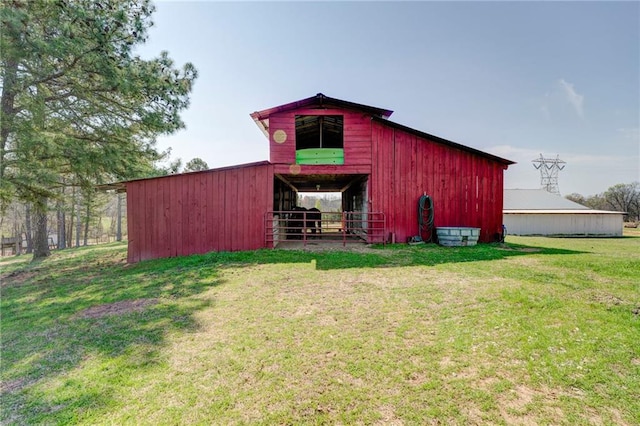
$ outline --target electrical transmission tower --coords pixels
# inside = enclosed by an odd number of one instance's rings
[[[541,153],[539,158],[532,160],[536,169],[540,170],[541,174],[541,187],[551,193],[560,195],[558,183],[558,172],[564,169],[566,162],[560,159],[558,155],[555,159],[551,158],[544,158]]]

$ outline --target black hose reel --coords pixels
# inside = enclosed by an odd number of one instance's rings
[[[433,235],[434,213],[433,202],[432,198],[425,193],[419,198],[418,205],[418,235],[411,237],[409,241],[411,243],[421,243],[434,241]]]

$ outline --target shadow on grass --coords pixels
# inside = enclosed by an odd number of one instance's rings
[[[370,248],[351,250],[332,249],[315,251],[297,250],[271,250],[267,249],[247,252],[214,252],[203,255],[191,256],[192,262],[204,265],[210,264],[229,265],[236,266],[240,265],[286,263],[308,263],[315,260],[317,270],[377,267],[430,266],[449,263],[484,261],[498,260],[510,257],[532,255],[572,255],[586,253],[581,251],[542,247],[537,247],[514,244],[482,244],[471,247],[442,247],[435,244],[426,244],[411,246],[403,244],[374,246]]]
[[[193,314],[215,302],[205,297],[191,297],[224,283],[215,267],[192,267],[186,258],[179,266],[166,262],[124,265],[123,250],[111,251],[69,251],[37,264],[30,264],[4,277],[2,284],[2,362],[1,423],[33,424],[73,422],[81,412],[89,407],[93,410],[108,406],[117,383],[126,382],[126,372],[130,370],[132,376],[159,363],[159,350],[165,344],[167,335],[173,332],[190,332],[200,328]],[[134,301],[144,301],[134,309],[114,310],[109,308]],[[73,374],[79,368],[82,374]]]

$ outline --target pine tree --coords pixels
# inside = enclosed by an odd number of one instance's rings
[[[162,157],[155,147],[156,135],[172,133],[184,126],[179,114],[188,106],[190,92],[197,73],[191,63],[177,69],[165,51],[157,59],[145,60],[133,54],[134,47],[145,42],[154,9],[148,0],[6,0],[0,4],[0,76],[2,83],[0,134],[0,201],[4,205],[15,199],[32,203],[35,226],[34,259],[48,255],[46,212],[49,207],[49,200],[60,194],[60,188],[70,182],[85,189],[104,182],[143,176],[151,170],[152,163]]]
[[[197,171],[201,171],[209,169],[208,165],[205,161],[198,157],[196,157],[186,163],[184,170],[186,172]]]

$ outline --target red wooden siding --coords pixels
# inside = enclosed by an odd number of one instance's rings
[[[270,154],[270,162],[274,164],[283,164],[281,163],[291,164],[295,163],[295,112],[287,112],[275,114],[269,117],[269,132]],[[286,140],[282,143],[277,143],[274,139],[274,133],[279,130],[282,130],[286,135]]]
[[[345,162],[344,166],[301,166],[298,173],[305,174],[359,173],[370,174],[369,185],[370,211],[385,212],[388,231],[395,234],[396,241],[402,242],[417,233],[417,200],[425,192],[434,199],[435,226],[472,226],[481,228],[481,241],[492,241],[501,228],[502,220],[502,187],[504,163],[446,144],[438,143],[379,120],[372,121],[370,115],[339,108],[325,109],[301,108],[273,114],[269,117],[271,162],[275,164],[275,173],[289,174],[289,165],[295,163],[295,115],[344,115],[344,140]],[[273,135],[276,130],[283,130],[288,136],[284,143],[275,143]]]
[[[277,113],[270,116],[269,121],[270,162],[276,164],[292,164],[296,163],[295,150],[296,145],[295,132],[295,115],[340,115],[344,116],[343,128],[345,165],[371,165],[371,121],[370,116],[356,111],[336,108],[328,109],[311,109],[305,108],[291,111]],[[279,130],[284,131],[287,137],[285,143],[279,143],[274,140],[274,133]]]
[[[360,185],[349,189],[349,196],[358,198],[358,206],[368,198],[368,211],[385,213],[387,233],[395,236],[395,242],[403,242],[418,233],[417,202],[424,192],[434,200],[435,226],[468,226],[481,228],[480,242],[494,241],[496,233],[502,232],[503,172],[511,162],[386,120],[391,111],[328,98],[320,94],[311,98],[252,114],[258,126],[268,134],[270,147],[270,161],[199,172],[126,182],[129,238],[128,262],[214,251],[248,250],[266,247],[264,215],[271,209],[291,204],[290,200],[282,200],[283,188],[278,189],[278,198],[274,193],[274,174],[307,188],[316,175],[332,175],[335,183],[342,183],[335,176],[355,175],[368,176],[366,190]],[[296,163],[295,115],[343,115],[344,165],[292,165]],[[284,142],[278,143],[273,136],[278,130],[287,134]]]
[[[265,162],[256,164],[128,182],[127,187],[127,207],[129,240],[128,261],[132,263],[148,259],[178,256],[215,251],[251,250],[264,247],[264,215],[273,205],[273,166]]]
[[[300,165],[297,174],[304,175],[331,174],[369,174],[372,168],[371,165]],[[286,175],[291,173],[291,164],[274,164],[274,173]]]
[[[374,121],[372,125],[372,171],[369,183],[371,211],[385,212],[388,232],[395,234],[396,242],[403,242],[418,233],[417,203],[420,196],[424,193],[431,196],[434,202],[435,226],[468,226],[481,228],[480,241],[486,242],[493,241],[496,233],[501,232],[503,192],[503,163],[453,147],[441,144],[403,130]]]

